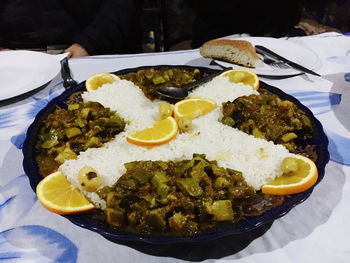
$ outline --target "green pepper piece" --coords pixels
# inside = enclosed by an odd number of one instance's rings
[[[58,154],[55,158],[55,161],[61,164],[65,162],[67,160],[72,159],[76,159],[77,157],[76,153],[72,151],[70,147],[65,147],[63,151]]]
[[[152,81],[154,85],[158,85],[166,82],[164,78],[162,77],[164,76],[157,76],[153,78]]]
[[[168,164],[167,163],[162,161],[158,161],[157,164],[162,168],[160,169],[166,170],[168,168]]]
[[[124,168],[125,166],[126,170],[130,170],[137,166],[137,163],[139,162],[135,161],[131,161],[133,162],[124,163]]]
[[[160,171],[156,171],[154,175],[151,180],[152,185],[156,188],[160,185],[169,181],[168,177],[166,176],[165,172]]]
[[[148,79],[152,79],[154,74],[154,71],[150,70],[152,71],[146,71],[144,72],[144,76]],[[141,77],[141,74],[139,74],[137,75]]]
[[[156,189],[156,191],[161,200],[166,203],[168,201],[166,200],[165,200],[169,192],[170,187],[164,183],[160,184]]]
[[[294,105],[295,104],[290,101],[286,100],[279,102],[278,106],[287,107],[293,107]]]
[[[230,200],[217,200],[219,201],[214,201],[212,204],[208,203],[206,203],[206,209],[209,214],[213,215],[215,221],[232,221],[234,218],[234,214],[232,208],[232,204]]]
[[[52,140],[47,140],[42,143],[41,148],[47,149],[51,148],[55,146],[59,143],[58,140],[54,139]]]
[[[138,185],[137,181],[132,178],[123,178],[122,180],[118,180],[117,185],[119,185],[121,187],[125,189],[132,190],[136,190],[138,187]]]
[[[191,162],[182,162],[176,166],[176,173],[180,176],[184,174],[190,167],[191,169]]]
[[[170,69],[166,71],[168,75],[170,78],[173,77],[174,73],[172,69]]]
[[[192,78],[191,75],[186,72],[184,72],[182,76],[182,79],[185,81],[187,81],[191,79]]]
[[[281,139],[283,142],[287,142],[292,140],[298,137],[295,133],[291,132],[289,133],[287,133],[282,136]]]
[[[166,213],[165,209],[153,209],[155,210],[148,211],[145,216],[145,221],[147,225],[154,229],[159,230],[164,230],[166,229],[166,225],[165,214]]]
[[[110,208],[116,208],[118,207],[118,203],[117,200],[118,200],[115,192],[112,191],[105,194],[106,198],[106,206]]]
[[[76,127],[73,127],[65,129],[65,133],[67,137],[67,138],[71,138],[79,135],[82,133],[80,129]]]
[[[212,172],[215,176],[216,177],[225,177],[229,176],[229,175],[225,168],[221,167],[219,167],[215,164],[212,163],[210,167],[211,167]]]
[[[272,129],[268,129],[267,132],[268,138],[269,136],[271,140],[274,141],[283,133],[283,128],[278,126],[276,128]]]
[[[170,187],[167,185],[166,184],[169,180],[166,175],[163,171],[156,171],[154,176],[152,177],[151,182],[154,187],[155,187],[156,191],[156,192],[160,197],[160,199],[165,199],[169,191]]]
[[[303,116],[302,114],[301,119],[303,123],[306,127],[311,129],[312,128],[312,124],[311,121],[308,116],[304,115]]]
[[[106,213],[107,221],[109,224],[115,227],[119,227],[123,225],[124,223],[124,212],[121,210],[120,209],[106,208],[105,213]]]
[[[79,117],[75,120],[75,123],[81,128],[85,127],[86,125],[84,121],[84,120]]]
[[[168,75],[166,71],[164,71],[162,75],[165,80],[168,81],[170,80],[170,76]]]
[[[125,126],[125,122],[118,116],[111,116],[110,119],[109,126],[113,127],[117,127],[124,128]]]
[[[98,190],[97,193],[100,197],[100,198],[105,199],[106,199],[108,195],[112,190],[112,188],[108,186],[107,186],[103,187],[104,188]]]
[[[69,104],[68,106],[68,110],[75,110],[79,109],[79,104]]]
[[[180,212],[176,213],[174,213],[174,215],[168,219],[169,225],[170,228],[176,230],[181,230],[186,225],[187,221],[187,217]]]
[[[94,148],[101,147],[103,145],[99,138],[94,136],[90,138],[89,138],[87,142],[84,144],[84,148],[86,149],[90,148]]]
[[[83,108],[80,112],[80,117],[84,119],[88,119],[87,118],[91,110],[90,108]]]
[[[265,135],[259,130],[260,129],[254,128],[252,132],[252,135],[256,138],[258,138],[265,139]]]
[[[235,124],[235,120],[230,117],[224,117],[221,121],[223,124],[228,126],[233,127]]]
[[[132,171],[132,177],[136,179],[141,185],[145,183],[150,179],[152,175],[151,172],[145,169],[139,167]]]
[[[226,188],[230,186],[230,182],[224,178],[223,177],[219,177],[215,179],[214,186],[215,189],[221,189]]]
[[[177,183],[178,187],[184,192],[191,196],[196,197],[202,195],[203,191],[203,190],[200,186],[198,180],[197,180],[193,178],[182,178],[177,181]]]
[[[206,167],[206,166],[203,162],[199,162],[196,166],[193,167],[190,173],[190,176],[198,181],[200,181],[206,173],[205,174],[204,167]]]

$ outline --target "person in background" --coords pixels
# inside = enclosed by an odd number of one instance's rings
[[[319,34],[326,32],[336,32],[346,34],[350,34],[350,0],[337,0],[333,1],[325,0],[320,0],[318,1],[304,1],[302,15],[302,17],[297,26],[299,28],[303,29],[307,35]]]
[[[196,15],[192,29],[192,47],[197,48],[207,41],[213,39],[235,34],[241,34],[245,33],[254,36],[274,37],[297,36],[304,36],[308,33],[302,25],[297,26],[300,21],[304,18],[305,12],[305,5],[308,9],[323,6],[332,1],[328,0],[272,0],[266,1],[256,0],[246,1],[224,0],[217,0],[213,1],[207,0],[188,0],[192,8],[196,11]],[[328,31],[333,28],[327,28]]]
[[[0,50],[17,49],[23,49],[43,51],[50,53],[70,52],[70,57],[79,57],[91,55],[110,54],[136,53],[141,52],[141,41],[142,36],[139,27],[139,23],[142,7],[142,0],[48,0],[44,1],[34,0],[0,0]]]
[[[297,0],[283,0],[285,1],[275,0],[264,1],[258,0],[246,1],[224,0],[217,0],[213,1],[207,0],[189,0],[192,7],[197,13],[193,26],[192,35],[192,47],[196,48],[200,46],[205,42],[209,40],[229,35],[246,33],[255,36],[260,36],[281,37],[288,34],[299,34],[294,27],[298,22],[300,18],[300,7]]]

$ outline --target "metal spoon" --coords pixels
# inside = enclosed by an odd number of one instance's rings
[[[180,88],[176,87],[169,87],[159,88],[157,91],[158,94],[166,98],[176,100],[180,100],[186,98],[188,95],[189,91],[198,86],[204,83],[209,81],[215,77],[218,76],[224,72],[233,69],[231,68],[225,68],[225,69],[216,73],[207,76],[189,84],[185,85]]]

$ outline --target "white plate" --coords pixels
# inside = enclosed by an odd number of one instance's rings
[[[317,68],[321,65],[321,61],[317,54],[312,50],[307,47],[297,43],[290,40],[279,39],[263,37],[244,37],[240,38],[226,38],[230,39],[248,40],[253,46],[257,45],[261,45],[290,60],[311,70],[315,70]],[[299,74],[301,72],[292,68],[282,69],[270,66],[266,64],[261,60],[259,60],[255,68],[245,68],[251,70],[257,74],[261,76],[291,76]],[[245,67],[222,61],[214,60],[219,64],[226,67],[241,68]]]
[[[0,95],[0,100],[8,99],[25,93],[40,87],[52,80],[60,70],[60,60],[67,56],[67,54],[51,55],[45,53],[39,52],[20,50],[14,51],[4,51],[0,52],[0,78],[1,82]]]

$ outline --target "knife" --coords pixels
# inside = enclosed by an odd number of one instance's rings
[[[296,63],[285,58],[279,55],[272,51],[267,48],[260,45],[255,45],[256,52],[258,53],[267,55],[277,60],[279,60],[292,67],[293,68],[303,72],[307,73],[321,77],[319,74]]]

